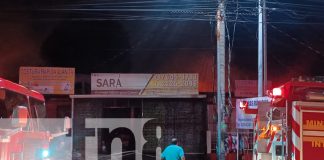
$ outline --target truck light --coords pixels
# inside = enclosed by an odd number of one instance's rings
[[[45,150],[42,150],[42,158],[47,158],[49,155],[49,151],[47,149],[43,149]]]
[[[272,128],[272,132],[273,130],[274,132],[278,130],[276,126],[273,126]]]
[[[273,132],[277,132],[279,129],[279,127],[272,125],[271,128],[272,133]]]
[[[280,88],[273,88],[272,94],[274,95],[272,96],[282,96],[282,89]]]
[[[324,101],[324,93],[309,92],[308,94],[307,92],[306,98],[307,100],[312,101]]]

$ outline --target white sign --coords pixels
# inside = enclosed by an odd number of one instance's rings
[[[92,73],[91,76],[91,89],[92,91],[97,90],[97,91],[104,90],[140,90],[144,88],[152,76],[151,74],[118,74],[98,73]]]
[[[240,107],[240,102],[245,101],[247,101],[249,109],[258,109],[258,102],[270,102],[271,100],[271,98],[267,97],[255,97],[257,98],[253,98],[237,99],[236,102],[236,128],[239,129],[253,129],[254,124],[253,124],[256,117],[256,114],[245,114],[243,110]]]
[[[116,94],[139,95],[163,95],[186,94],[198,94],[198,74],[186,74],[188,73],[180,74],[121,74],[99,73],[92,73],[91,76],[91,90],[93,94]]]

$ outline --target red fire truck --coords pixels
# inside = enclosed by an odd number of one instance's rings
[[[310,79],[306,80],[301,79],[299,80],[292,80],[277,88],[275,88],[268,94],[272,99],[272,103],[259,103],[258,107],[254,133],[255,133],[255,154],[253,159],[262,160],[320,160],[324,158],[324,81],[321,79]]]
[[[0,78],[0,160],[30,160],[45,159],[49,157],[49,148],[50,140],[53,139],[53,135],[51,135],[49,131],[42,129],[39,122],[39,118],[45,118],[46,112],[44,96],[36,91],[30,90],[25,87],[7,80]]]

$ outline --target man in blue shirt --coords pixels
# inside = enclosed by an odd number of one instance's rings
[[[172,138],[171,143],[162,153],[161,158],[163,160],[185,160],[184,151],[182,148],[183,147],[178,146],[177,140],[176,138]]]

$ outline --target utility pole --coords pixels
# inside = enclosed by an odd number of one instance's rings
[[[217,20],[217,26],[216,30],[217,42],[217,111],[218,115],[217,122],[217,154],[218,160],[225,160],[224,145],[223,146],[224,138],[224,133],[225,127],[224,122],[224,118],[225,96],[225,22],[224,24],[225,16],[225,0],[218,0],[219,4],[218,3]]]
[[[263,9],[262,13],[263,23],[262,22],[263,26],[263,66],[264,68],[263,72],[264,70],[263,76],[264,74],[263,79],[264,77],[263,82],[263,92],[265,96],[266,94],[266,92],[268,88],[267,79],[267,23],[266,12],[267,14],[266,9],[266,0],[263,0]]]
[[[262,97],[266,94],[267,86],[267,35],[266,28],[267,30],[266,15],[266,0],[258,0],[258,97]],[[253,160],[255,160],[259,157],[257,157],[256,148],[256,143],[257,143],[254,138],[253,140],[254,144],[253,151]],[[253,137],[257,136],[256,135],[256,130],[254,130]]]
[[[258,0],[258,97],[262,97],[264,95],[263,86],[263,68],[264,70],[263,63],[263,44],[264,46],[263,39],[263,13],[262,4],[262,0]]]
[[[261,97],[265,95],[266,94],[267,86],[267,32],[266,13],[266,0],[258,0],[258,97]]]

